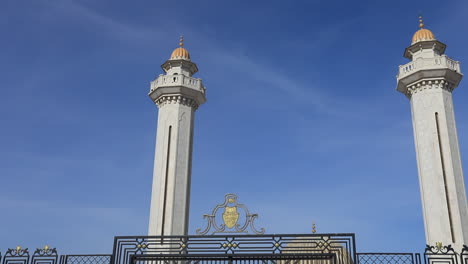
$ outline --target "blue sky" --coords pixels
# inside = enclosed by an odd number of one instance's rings
[[[0,189],[0,251],[19,245],[32,248],[41,247],[46,243],[58,248],[60,253],[110,253],[114,235],[144,235],[147,231],[157,115],[157,108],[147,96],[150,81],[162,72],[160,66],[177,46],[179,34],[184,34],[186,46],[200,70],[197,76],[205,81],[208,102],[196,112],[190,232],[204,225],[202,215],[209,212],[229,192],[239,194],[239,200],[261,216],[257,223],[269,233],[309,233],[314,220],[319,232],[356,232],[358,251],[422,251],[425,245],[409,101],[395,90],[398,65],[406,63],[402,55],[417,27],[417,15],[422,11],[427,25],[447,47],[447,55],[468,65],[468,1],[454,1],[233,1],[7,0],[1,0],[0,5],[0,72],[2,83],[0,102]],[[453,92],[463,162],[466,170],[468,159],[468,130],[467,79]]]

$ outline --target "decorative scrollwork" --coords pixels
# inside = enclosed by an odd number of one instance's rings
[[[461,253],[462,254],[468,254],[468,246],[467,245],[463,245],[463,247]]]
[[[37,248],[33,254],[33,256],[43,257],[44,256],[55,256],[57,255],[57,251],[56,248],[51,248],[47,245],[43,247],[45,248]]]
[[[436,245],[434,246],[426,245],[425,253],[428,254],[454,254],[455,252],[451,245],[447,245],[445,246],[440,242],[436,242]]]
[[[47,245],[42,248],[37,248],[34,252],[30,264],[56,264],[58,261],[58,254],[56,248],[51,248]]]
[[[258,217],[258,214],[251,214],[245,205],[237,203],[237,195],[233,194],[226,194],[224,203],[219,204],[215,207],[210,215],[206,215],[202,216],[207,220],[207,225],[205,229],[197,229],[196,233],[200,235],[206,235],[212,230],[211,234],[222,233],[249,233],[248,228],[250,227],[251,232],[255,234],[265,234],[265,228],[258,229],[255,227],[254,222]],[[221,213],[222,223],[218,225],[217,219],[220,215],[220,210],[223,209],[225,210]],[[239,223],[239,220],[244,220],[244,223]]]
[[[6,253],[5,256],[6,257],[24,257],[29,256],[29,253],[28,248],[22,248],[21,246],[17,246],[17,247],[13,249],[9,248]]]

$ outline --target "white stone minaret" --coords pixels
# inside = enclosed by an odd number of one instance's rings
[[[412,61],[399,67],[397,90],[404,94],[410,99],[420,186],[427,243],[434,247],[438,241],[445,245],[452,245],[455,250],[460,252],[462,245],[468,242],[468,211],[466,194],[453,107],[452,92],[458,85],[463,76],[460,70],[460,63],[444,55],[446,45],[436,40],[432,32],[425,28],[420,17],[420,28],[413,36],[412,45],[405,49],[404,56]]]
[[[151,84],[149,96],[159,108],[153,178],[149,228],[149,235],[165,236],[172,235],[186,235],[188,230],[191,176],[192,146],[194,125],[194,115],[197,108],[206,101],[205,94],[205,89],[200,79],[191,77],[198,71],[196,64],[191,61],[189,53],[183,46],[183,40],[181,36],[180,47],[174,50],[170,58],[161,66],[165,73],[158,76]]]

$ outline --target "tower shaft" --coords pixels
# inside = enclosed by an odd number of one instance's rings
[[[160,106],[158,117],[158,128],[157,133],[153,177],[149,232],[150,235],[186,235],[188,231],[188,222],[190,199],[191,163],[192,153],[193,131],[194,108],[192,100],[179,95],[161,98],[158,102]]]
[[[431,245],[441,242],[445,245],[453,245],[455,249],[460,250],[464,243],[468,241],[468,217],[466,195],[456,127],[453,107],[452,96],[449,83],[443,80],[422,81],[416,85],[416,89],[411,98],[411,105],[420,187],[427,242]]]

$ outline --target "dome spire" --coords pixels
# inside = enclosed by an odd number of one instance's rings
[[[419,17],[419,29],[413,36],[412,40],[412,44],[423,41],[431,41],[436,40],[436,39],[433,33],[428,29],[424,28],[423,18],[421,14]]]
[[[170,60],[179,60],[177,59],[189,60],[190,62],[190,55],[188,51],[184,48],[184,38],[181,34],[179,41],[179,47],[174,50],[171,55]]]
[[[419,17],[419,27],[420,29],[424,28],[423,18],[421,14]]]
[[[183,41],[184,43],[184,38],[182,34],[180,37],[179,43],[179,47],[183,47],[184,45]]]

